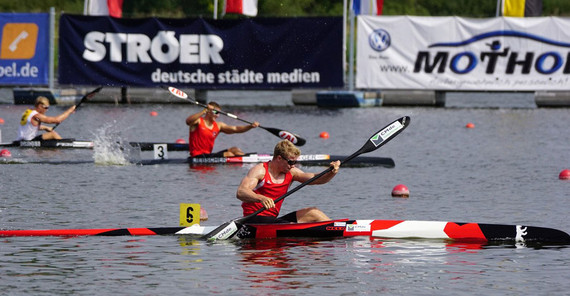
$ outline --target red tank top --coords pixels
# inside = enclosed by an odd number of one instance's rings
[[[271,198],[274,200],[287,193],[288,190],[293,180],[292,174],[288,171],[283,182],[278,184],[273,183],[270,176],[268,166],[268,162],[262,164],[265,169],[265,174],[263,180],[258,183],[256,187],[253,191],[258,194],[260,194]],[[243,215],[246,216],[253,213],[259,209],[263,208],[262,204],[257,202],[255,203],[249,203],[243,202],[242,205],[243,211]],[[269,209],[264,211],[259,214],[261,216],[270,216],[277,217],[283,202],[282,200],[275,204],[275,208]]]
[[[199,123],[195,130],[189,133],[189,150],[192,157],[203,154],[208,154],[212,153],[216,137],[219,135],[219,128],[216,122],[213,122],[213,126],[210,130],[206,125],[204,119],[200,117],[199,119]]]

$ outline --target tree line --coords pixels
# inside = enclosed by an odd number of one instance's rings
[[[479,18],[495,17],[497,12],[497,0],[384,0],[383,15],[449,16],[455,16]],[[214,0],[124,0],[123,9],[123,17],[128,18],[158,17],[169,18],[192,18],[197,17],[212,18],[214,13]],[[258,0],[258,17],[294,17],[317,16],[342,16],[344,0]],[[54,7],[57,13],[83,14],[84,0],[21,0],[17,1],[0,1],[0,12],[48,12],[50,7]],[[543,0],[543,16],[570,16],[570,0]],[[222,15],[224,0],[218,0],[218,19]],[[245,17],[240,15],[225,15],[223,19],[232,19]]]

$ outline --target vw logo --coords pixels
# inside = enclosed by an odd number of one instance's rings
[[[378,29],[376,30],[370,34],[368,40],[369,40],[369,44],[371,48],[379,52],[386,50],[391,44],[391,38],[388,32],[382,29]]]

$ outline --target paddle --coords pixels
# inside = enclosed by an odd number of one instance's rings
[[[261,128],[265,130],[282,139],[285,139],[290,141],[294,144],[298,146],[303,146],[306,142],[306,140],[302,138],[298,135],[288,131],[282,130],[275,128],[259,126]],[[163,88],[167,89],[170,93],[179,98],[184,99],[190,102],[208,109],[207,105],[196,101],[192,99],[183,91],[176,88],[167,86],[163,86]],[[252,122],[239,118],[236,115],[219,110],[218,112],[227,116],[241,121],[252,125]]]
[[[75,105],[75,110],[77,110],[82,103],[86,101],[92,97],[97,93],[104,87],[100,86],[94,90],[84,95],[80,101],[80,102]],[[60,123],[57,123],[56,125],[52,127],[52,131],[59,126]]]
[[[377,149],[392,139],[408,126],[410,122],[410,117],[406,116],[391,123],[370,137],[360,149],[345,159],[341,161],[341,166],[345,163],[362,154],[371,152]],[[206,234],[205,237],[208,241],[224,240],[232,237],[243,225],[246,221],[257,215],[266,209],[262,208],[247,216],[234,219],[221,225],[212,231]],[[332,166],[317,175],[294,188],[278,198],[274,202],[276,203],[307,185],[313,182],[332,170]]]

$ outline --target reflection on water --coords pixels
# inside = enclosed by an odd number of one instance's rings
[[[302,239],[280,239],[246,240],[235,242],[239,250],[240,261],[242,265],[241,270],[250,286],[256,288],[261,293],[277,290],[297,289],[330,283],[333,278],[342,274],[339,278],[334,279],[334,282],[343,282],[345,278],[358,276],[360,274],[382,274],[400,269],[402,265],[412,265],[416,267],[422,265],[476,265],[476,263],[452,256],[461,253],[471,253],[476,254],[486,247],[482,244],[460,243],[448,242],[440,240],[393,240],[370,238],[357,238],[326,240]],[[344,271],[339,272],[340,265]],[[444,269],[440,272],[449,272]]]
[[[315,278],[332,276],[332,271],[334,255],[329,248],[328,241],[307,239],[282,239],[248,240],[238,241],[240,261],[243,265],[241,270],[249,283],[250,287],[256,288],[262,294],[269,293],[273,290],[284,290],[309,288],[315,285],[314,280]]]

